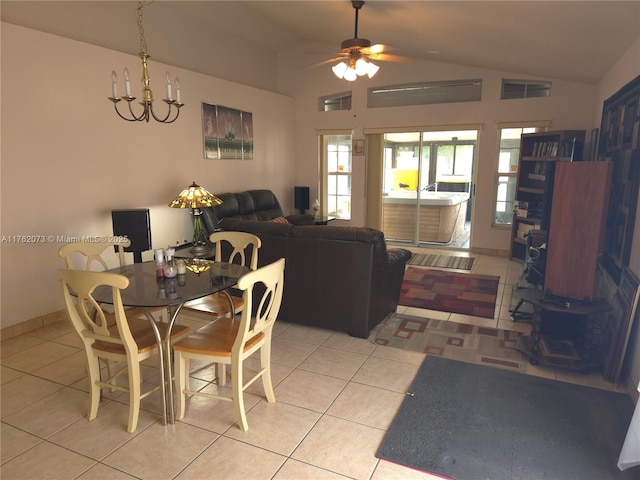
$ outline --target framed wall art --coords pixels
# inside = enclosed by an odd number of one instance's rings
[[[352,155],[355,156],[360,156],[364,155],[364,140],[362,139],[352,140]]]
[[[211,105],[203,102],[202,111],[204,158],[208,159],[253,160],[253,121],[252,113],[217,105]]]

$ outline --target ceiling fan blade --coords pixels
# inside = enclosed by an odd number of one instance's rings
[[[309,68],[316,68],[316,67],[343,60],[348,57],[341,55],[335,57],[324,60],[313,64],[308,67]]]
[[[375,44],[368,47],[362,48],[362,52],[366,54],[379,54],[384,52],[390,49],[390,47],[386,45],[382,44]]]
[[[377,54],[371,54],[367,56],[372,60],[377,61],[393,62],[400,63],[412,63],[417,62],[417,59],[410,57],[399,55],[390,54],[384,53]]]

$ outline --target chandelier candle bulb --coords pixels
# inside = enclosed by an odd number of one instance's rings
[[[117,76],[115,71],[112,71],[112,98],[117,98]]]
[[[180,88],[179,78],[177,76],[175,80],[176,94],[176,103],[180,104],[181,103]]]
[[[124,70],[125,86],[126,97],[131,97],[131,89],[130,84],[129,73],[127,68],[125,68]]]
[[[170,77],[169,72],[166,73],[167,91],[167,98],[168,100],[172,100],[172,92],[171,81]]]

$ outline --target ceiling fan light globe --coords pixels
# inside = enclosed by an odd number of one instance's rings
[[[367,61],[361,58],[356,61],[355,66],[355,71],[358,76],[361,76],[367,74],[369,65]]]
[[[352,68],[350,67],[345,71],[344,75],[344,79],[348,81],[355,81],[357,77],[356,71]]]
[[[369,78],[371,78],[376,74],[379,69],[379,66],[376,65],[371,62],[369,62],[368,61],[366,74],[367,74]]]
[[[332,67],[332,70],[337,77],[341,79],[343,78],[348,68],[348,66],[345,62],[341,62]]]

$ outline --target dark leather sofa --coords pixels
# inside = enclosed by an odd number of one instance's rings
[[[234,218],[248,220],[257,220],[261,221],[270,220],[280,217],[285,217],[290,223],[298,225],[309,225],[314,223],[314,216],[310,214],[304,215],[292,215],[284,216],[283,211],[277,198],[271,190],[250,190],[245,192],[216,194],[216,196],[222,200],[222,204],[202,209],[202,219],[206,229],[209,234],[215,231],[218,227],[218,223],[225,218]]]
[[[261,238],[262,246],[259,251],[259,267],[268,264],[282,257],[286,258],[284,291],[279,319],[288,322],[342,331],[356,337],[367,338],[371,330],[397,308],[406,263],[412,254],[406,249],[387,249],[383,233],[377,230],[361,227],[339,227],[315,225],[300,226],[266,221],[250,221],[234,218],[224,218],[219,225],[222,230],[250,232]]]

